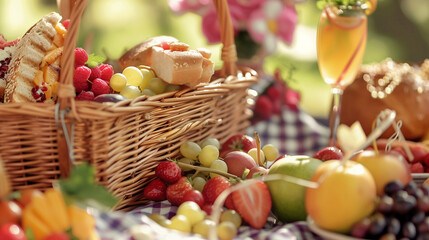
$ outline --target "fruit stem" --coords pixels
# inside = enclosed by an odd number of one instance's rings
[[[260,139],[258,134],[255,130],[254,135],[254,137],[256,141],[257,155],[257,162],[259,166],[265,166],[264,162],[263,164],[260,158],[260,154],[261,148],[260,149],[261,144],[260,143]]]
[[[198,172],[205,172],[214,173],[230,178],[232,178],[237,180],[241,180],[242,179],[232,174],[220,171],[221,170],[212,169],[205,167],[197,166],[185,163],[179,162],[176,163],[180,166],[178,167],[184,167],[192,169],[197,171]]]

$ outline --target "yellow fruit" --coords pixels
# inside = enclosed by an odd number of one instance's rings
[[[50,234],[51,232],[47,225],[41,221],[40,220],[35,214],[30,204],[24,209],[22,219],[23,230],[24,229],[30,228],[34,234],[35,240],[42,240]]]
[[[89,215],[85,210],[78,207],[74,205],[70,205],[68,209],[69,216],[71,224],[72,230],[73,235],[79,238],[80,239],[87,239],[91,236],[92,232],[95,227],[95,221],[93,217],[94,216]]]
[[[30,205],[32,209],[35,214],[39,219],[41,221],[49,228],[50,232],[60,232],[61,230],[59,227],[52,211],[56,211],[52,207],[48,205],[48,202],[45,196],[46,195],[34,195],[30,204]]]
[[[347,161],[342,166],[342,162],[337,160],[330,160],[319,165],[310,181],[320,182],[318,188],[308,188],[306,192],[305,204],[308,215],[312,218],[319,227],[331,231],[342,233],[348,233],[350,229],[355,223],[368,216],[372,213],[375,207],[376,195],[376,186],[375,181],[370,172],[362,165],[353,161]]]
[[[367,3],[368,9],[364,12],[368,15],[372,14],[375,10],[377,6],[377,0],[368,0]]]
[[[62,231],[64,231],[70,228],[70,219],[69,221],[66,205],[63,197],[61,193],[58,189],[47,189],[45,193],[46,198],[49,205],[54,211],[53,210],[55,220]]]
[[[44,81],[43,75],[43,71],[39,70],[36,74],[34,79],[33,80],[33,81],[36,86],[40,86]]]

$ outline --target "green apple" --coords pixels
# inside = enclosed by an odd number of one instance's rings
[[[277,180],[273,181],[267,181],[266,184],[268,185],[272,198],[272,212],[281,222],[291,222],[305,220],[307,215],[305,207],[305,199],[306,187],[281,180]],[[268,172],[269,175],[274,174],[281,174],[308,180],[312,177],[316,169],[322,162],[321,160],[309,157],[304,155],[290,156],[285,155],[282,159],[277,160],[270,168]]]

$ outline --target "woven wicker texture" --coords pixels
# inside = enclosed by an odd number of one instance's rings
[[[129,210],[147,202],[143,197],[143,188],[154,177],[154,169],[161,160],[177,157],[180,144],[186,141],[199,141],[212,136],[223,142],[232,135],[245,132],[252,114],[249,108],[250,99],[254,97],[247,89],[258,80],[256,72],[250,69],[236,66],[236,55],[232,27],[226,0],[215,0],[221,22],[223,48],[222,52],[223,68],[215,73],[210,83],[199,85],[192,89],[170,92],[150,97],[144,96],[116,103],[100,103],[74,100],[75,94],[73,86],[74,54],[80,19],[88,0],[77,0],[71,12],[71,21],[65,41],[65,48],[62,59],[62,67],[58,89],[58,106],[42,103],[29,103],[23,104],[13,103],[0,105],[0,153],[13,190],[32,188],[43,190],[49,187],[62,176],[67,176],[73,163],[88,162],[95,166],[97,181],[122,200],[114,209]]]

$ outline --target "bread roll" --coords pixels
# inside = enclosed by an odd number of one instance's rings
[[[159,36],[150,38],[143,42],[135,46],[129,50],[117,60],[121,68],[124,69],[129,66],[137,66],[142,65],[151,66],[151,62],[152,46],[160,46],[164,43],[168,44],[174,43],[179,41],[175,38],[170,36]]]
[[[425,60],[422,64],[396,63],[389,58],[384,61],[376,64],[363,65],[354,82],[344,90],[340,120],[343,124],[350,125],[357,121],[359,121],[367,135],[371,132],[373,122],[381,111],[387,108],[396,111],[397,116],[395,120],[402,121],[402,126],[401,130],[407,140],[419,141],[429,130],[429,59]],[[384,138],[390,137],[393,133],[392,127],[383,134]]]

